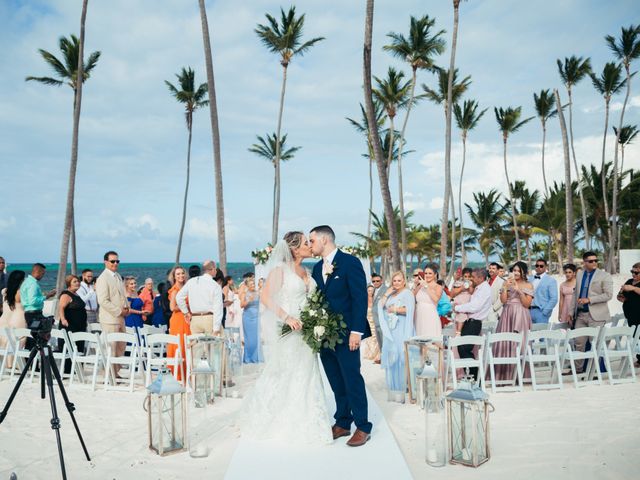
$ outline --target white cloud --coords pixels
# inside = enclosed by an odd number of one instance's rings
[[[7,218],[0,218],[0,229],[7,229],[15,226],[16,224],[16,218],[13,216],[11,216]]]
[[[436,210],[442,209],[444,202],[444,201],[443,197],[435,197],[430,200],[429,205],[429,209]]]

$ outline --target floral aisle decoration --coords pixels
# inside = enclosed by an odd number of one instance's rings
[[[351,255],[355,256],[359,258],[370,258],[372,255],[371,249],[364,245],[359,244],[354,246],[344,246],[340,247],[340,250]]]
[[[267,263],[273,250],[273,245],[269,244],[263,249],[257,249],[252,251],[251,254],[253,261],[255,265],[263,265]]]

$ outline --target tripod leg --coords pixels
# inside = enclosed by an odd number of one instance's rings
[[[55,361],[50,361],[49,365],[51,371],[56,379],[62,396],[73,423],[82,447],[86,457],[89,462],[91,460],[88,452],[75,417],[73,412],[75,411],[75,406],[70,400],[67,394],[58,368]],[[49,355],[52,355],[52,351],[50,346],[48,346]]]
[[[41,375],[46,375],[46,380],[49,392],[52,415],[51,424],[52,429],[55,431],[62,476],[63,480],[66,480],[66,472],[62,447],[60,434],[59,430],[60,426],[60,421],[57,413],[57,409],[55,401],[55,392],[53,387],[53,383],[51,371],[51,364],[49,356],[51,353],[50,347],[42,347],[40,351],[41,355]],[[47,353],[45,353],[44,348],[47,348]]]
[[[31,351],[27,361],[19,378],[4,408],[0,414],[0,424],[4,420],[13,401],[27,373],[28,373],[36,355],[37,355],[38,351],[37,347],[34,346]],[[18,359],[14,359],[15,362]]]
[[[45,399],[45,376],[43,372],[42,363],[43,363],[42,358],[43,353],[44,355],[44,350],[39,353],[41,354],[40,365],[40,374],[41,394],[41,399]]]

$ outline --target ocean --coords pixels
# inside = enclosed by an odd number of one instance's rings
[[[140,286],[146,278],[153,278],[155,285],[167,279],[167,272],[173,267],[174,263],[162,262],[156,263],[121,263],[118,271],[123,277],[128,276],[134,276]],[[227,264],[228,275],[230,275],[237,281],[241,280],[243,273],[254,272],[254,264],[251,262],[235,262]],[[41,286],[44,291],[55,288],[55,283],[58,270],[58,263],[44,263],[47,268],[45,276],[40,282]],[[93,270],[96,276],[100,274],[104,268],[104,263],[78,263],[78,274],[84,269],[89,268]],[[19,263],[17,264],[9,264],[7,269],[9,272],[15,270],[23,270],[29,274],[32,264],[27,264]],[[193,264],[200,264],[200,262],[184,262],[180,264],[186,268]],[[67,270],[70,274],[70,265]]]

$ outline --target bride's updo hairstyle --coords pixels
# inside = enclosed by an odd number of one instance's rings
[[[303,236],[304,238],[304,233],[300,231],[290,231],[285,234],[283,238],[287,244],[291,252],[291,255],[295,260],[296,256],[294,250],[299,248],[302,244]]]

